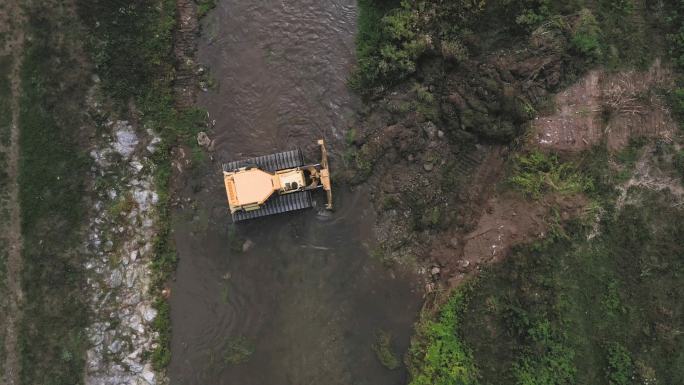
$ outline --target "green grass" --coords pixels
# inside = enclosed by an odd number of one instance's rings
[[[0,145],[8,145],[10,140],[11,112],[11,88],[9,74],[11,73],[12,61],[10,56],[0,56]],[[4,240],[0,240],[0,314],[7,314],[6,274],[7,246]],[[6,188],[8,181],[8,176],[6,170],[7,165],[5,154],[0,151],[0,223],[8,223],[7,207],[5,202],[7,193]],[[4,316],[0,316],[0,348],[0,367],[0,377],[4,372],[3,366],[5,361],[5,329]]]
[[[12,68],[12,60],[10,56],[0,56],[0,74],[4,74],[0,78],[0,145],[8,145],[10,141],[10,132],[12,115],[11,112],[11,88],[9,76]]]
[[[681,241],[684,231],[678,224],[684,220],[684,211],[672,209],[670,199],[666,195],[645,191],[633,191],[632,195],[638,202],[610,215],[602,225],[602,234],[589,242],[585,237],[587,229],[571,227],[568,232],[574,236],[569,239],[560,237],[520,248],[502,265],[494,267],[479,279],[474,289],[472,298],[464,310],[464,334],[467,345],[473,349],[473,357],[482,375],[483,383],[544,384],[631,384],[633,375],[642,384],[646,377],[655,375],[660,383],[681,383],[684,379],[684,336],[678,332],[684,324],[684,302],[679,287],[684,274],[684,265],[681,261],[684,251]]]
[[[434,319],[424,314],[416,326],[416,335],[413,337],[408,355],[408,367],[411,378],[410,385],[444,385],[461,384],[466,385],[478,383],[478,372],[474,363],[472,353],[464,341],[462,327],[463,311],[469,299],[470,292],[468,288],[461,288],[450,297]]]
[[[6,276],[7,246],[4,240],[0,240],[0,299],[0,313],[3,314],[0,318],[0,336],[0,346],[3,347],[0,351],[0,375],[4,374],[4,366],[6,355],[6,350],[4,349],[5,343],[6,326],[4,322],[5,316],[3,315],[8,313],[8,304],[6,301],[7,297],[6,284]]]
[[[509,180],[511,184],[529,196],[538,199],[547,193],[554,192],[565,194],[588,192],[593,191],[593,183],[591,179],[581,174],[578,170],[576,165],[570,162],[563,162],[555,155],[550,155],[536,151],[525,155],[520,155],[515,158],[513,174]]]
[[[207,15],[210,11],[216,7],[216,0],[196,0],[197,6],[197,16],[198,18],[202,18]]]
[[[32,34],[26,45],[21,74],[23,92],[20,102],[20,165],[19,176],[24,268],[22,274],[24,297],[24,310],[19,339],[21,354],[21,379],[24,384],[78,384],[82,382],[87,339],[83,330],[89,320],[83,294],[85,282],[82,254],[74,251],[79,244],[84,215],[83,195],[84,179],[89,167],[89,159],[79,146],[78,129],[82,122],[78,107],[72,104],[84,98],[84,88],[71,77],[64,81],[64,74],[71,73],[80,65],[66,46],[59,43],[58,24],[60,16],[56,13],[49,18],[44,15],[50,12],[42,6],[34,6],[29,9],[28,31]]]

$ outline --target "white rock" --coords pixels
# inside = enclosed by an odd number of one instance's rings
[[[156,383],[156,376],[152,369],[151,365],[150,364],[146,364],[142,372],[142,376],[148,384],[153,385],[157,384]]]
[[[211,140],[206,133],[202,131],[197,134],[197,142],[199,146],[208,148],[211,144]]]
[[[255,244],[254,242],[248,239],[243,243],[242,247],[242,251],[245,252],[246,252],[252,248]]]
[[[135,160],[130,162],[130,166],[136,174],[140,172],[143,168],[142,162]]]
[[[119,340],[114,340],[108,347],[108,349],[110,352],[115,354],[121,351],[122,346],[122,342]]]
[[[111,274],[109,279],[109,283],[110,287],[115,288],[120,287],[123,281],[123,272],[119,269],[115,269]]]
[[[152,306],[148,304],[144,304],[140,306],[140,311],[144,320],[147,322],[151,322],[152,321],[156,318],[157,314],[157,310],[151,307]]]
[[[113,145],[114,149],[120,154],[127,159],[134,151],[139,141],[137,136],[130,126],[126,125],[126,126],[119,125],[120,129],[115,132],[116,141]]]
[[[140,316],[136,314],[135,314],[129,318],[129,327],[133,330],[139,333],[143,333],[144,332],[144,328],[142,324],[142,320]]]

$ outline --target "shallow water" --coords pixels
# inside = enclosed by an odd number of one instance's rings
[[[337,209],[333,214],[315,209],[261,219],[234,227],[230,224],[220,172],[220,161],[312,145],[319,136],[328,139],[334,156],[353,117],[356,101],[346,88],[346,78],[353,63],[353,35],[355,28],[355,1],[349,0],[258,1],[225,0],[206,18],[199,53],[200,61],[208,65],[216,86],[200,96],[199,101],[215,121],[215,164],[189,174],[183,195],[192,201],[175,213],[175,235],[180,261],[172,289],[173,357],[169,369],[172,384],[305,385],[363,384],[376,385],[405,383],[406,372],[402,370],[390,371],[382,367],[371,348],[377,329],[392,332],[396,353],[405,352],[420,299],[409,277],[396,277],[370,258],[367,251],[374,219],[366,191],[335,187]],[[254,350],[245,362],[234,364],[226,361],[227,349],[239,340]],[[245,253],[241,250],[244,240],[254,244]]]

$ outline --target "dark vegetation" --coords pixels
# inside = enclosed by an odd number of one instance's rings
[[[114,2],[106,0],[85,0],[77,2],[79,15],[91,35],[87,44],[97,71],[101,75],[104,89],[116,104],[120,113],[129,114],[139,120],[142,126],[154,128],[162,137],[160,149],[155,153],[156,181],[160,203],[158,207],[160,228],[154,242],[153,281],[152,290],[157,299],[155,303],[158,314],[154,322],[154,328],[160,335],[158,348],[151,352],[154,365],[160,370],[170,362],[170,343],[171,333],[169,304],[161,297],[161,290],[175,268],[176,254],[171,239],[171,224],[169,207],[171,174],[171,149],[178,144],[194,145],[192,139],[203,124],[203,112],[194,109],[180,110],[174,106],[173,82],[174,78],[173,32],[176,22],[176,8],[174,0],[165,0],[156,3],[131,0]],[[200,11],[206,12],[216,4],[212,1],[201,1],[198,5]]]
[[[11,94],[9,74],[11,73],[12,63],[12,58],[9,56],[0,56],[0,74],[5,74],[0,77],[0,146],[5,146],[9,144],[10,136],[11,114]],[[0,183],[3,181],[0,177]]]
[[[551,94],[571,83],[589,69],[600,66],[612,70],[648,68],[655,58],[671,59],[676,71],[684,71],[684,3],[677,1],[651,2],[635,0],[400,1],[359,1],[358,66],[349,83],[369,104],[363,128],[354,131],[346,158],[356,181],[380,178],[376,205],[382,213],[404,208],[410,234],[459,228],[464,214],[450,215],[472,197],[463,197],[463,185],[471,181],[467,165],[477,162],[477,153],[494,144],[507,145],[510,153],[519,151],[526,126],[539,110],[547,110]],[[530,152],[509,157],[505,188],[515,188],[534,200],[550,193],[586,194],[591,202],[583,217],[569,221],[556,218],[545,239],[517,247],[503,263],[482,273],[479,278],[442,300],[436,313],[421,316],[407,361],[413,384],[629,384],[684,383],[682,283],[684,247],[681,241],[684,213],[668,193],[632,188],[624,207],[616,208],[617,184],[627,181],[642,150],[643,140],[619,154],[610,155],[602,146],[572,157]],[[657,167],[683,177],[684,153],[667,146],[656,145],[667,149]],[[684,90],[663,90],[669,95],[675,115],[684,123]],[[414,175],[406,184],[410,188],[387,187],[387,175]],[[436,129],[443,130],[448,145],[436,144]]]
[[[20,102],[20,146],[21,150],[19,182],[22,223],[24,269],[22,273],[24,308],[19,340],[21,352],[22,384],[81,384],[87,339],[84,331],[88,318],[87,309],[83,297],[84,276],[81,253],[76,252],[84,213],[83,198],[84,178],[89,166],[88,157],[79,146],[79,131],[74,127],[81,127],[83,123],[76,100],[83,100],[82,72],[73,70],[79,67],[70,35],[68,39],[60,38],[77,31],[63,31],[59,26],[67,16],[44,5],[34,5],[27,8],[28,23],[27,30],[31,37],[26,43],[21,75],[23,92]]]
[[[474,356],[484,383],[554,384],[597,383],[626,384],[641,383],[681,383],[684,379],[684,354],[680,330],[684,322],[684,311],[680,288],[684,268],[681,263],[684,247],[681,242],[683,213],[679,210],[673,210],[668,196],[646,191],[632,191],[638,202],[614,213],[602,225],[602,232],[596,239],[586,240],[587,230],[573,229],[571,239],[556,238],[521,248],[508,260],[480,278],[470,302],[465,308],[464,342],[473,348]]]
[[[11,72],[12,61],[9,56],[0,56],[0,89],[0,149],[8,143],[11,121],[11,88],[9,76]],[[2,325],[2,330],[0,330],[0,347],[5,347],[5,315],[8,311],[7,306],[6,269],[7,255],[8,249],[5,241],[1,239],[0,244],[0,325]],[[0,150],[0,221],[8,221],[8,213],[6,201],[7,197],[7,191],[6,189],[8,177],[6,170],[7,162],[5,154]],[[0,349],[0,373],[4,373],[5,349]]]
[[[674,37],[673,21],[664,22],[678,4],[635,1],[599,0],[454,1],[450,2],[421,1],[364,0],[359,2],[358,64],[349,84],[365,98],[369,108],[362,112],[363,125],[355,130],[345,157],[351,181],[357,183],[387,175],[403,174],[413,176],[392,187],[392,181],[383,181],[374,199],[375,205],[387,211],[405,208],[414,231],[438,232],[456,226],[466,230],[473,215],[462,203],[471,195],[480,196],[466,188],[473,171],[487,154],[477,146],[513,146],[524,139],[522,134],[539,110],[548,109],[552,94],[575,80],[589,69],[599,65],[613,69],[646,67],[666,51],[668,32]],[[386,253],[405,246],[406,242],[396,241]],[[432,212],[426,217],[424,207],[430,207]],[[431,188],[414,188],[424,184]]]
[[[681,332],[684,322],[684,305],[682,289],[684,247],[682,243],[684,212],[669,193],[635,188],[630,190],[626,205],[618,209],[614,204],[617,193],[614,186],[621,178],[617,171],[608,167],[605,150],[597,149],[583,155],[578,171],[597,186],[588,193],[605,210],[598,234],[591,238],[594,229],[590,216],[565,223],[562,231],[550,232],[544,240],[518,247],[504,262],[485,271],[472,283],[457,290],[439,310],[439,316],[419,322],[408,361],[414,384],[430,383],[497,384],[633,384],[680,383],[684,381],[684,336]],[[629,168],[630,154],[622,154],[614,160]],[[638,144],[625,152],[641,151]],[[662,166],[669,170],[674,164],[665,162]]]

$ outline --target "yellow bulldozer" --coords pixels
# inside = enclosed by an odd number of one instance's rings
[[[326,192],[327,198],[326,209],[332,209],[332,196],[330,174],[327,152],[324,142],[321,138],[318,142],[321,150],[321,162],[317,164],[305,165],[301,150],[295,150],[257,157],[223,164],[223,177],[230,211],[234,222],[240,221],[312,207],[311,191],[321,188]]]

